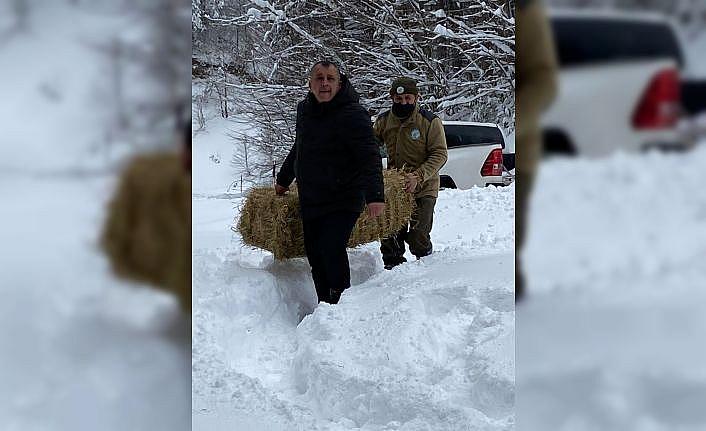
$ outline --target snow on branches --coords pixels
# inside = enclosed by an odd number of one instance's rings
[[[195,57],[218,68],[223,61],[238,74],[233,79],[248,84],[229,93],[246,100],[268,104],[269,117],[255,120],[258,126],[269,127],[273,124],[283,128],[292,121],[293,112],[280,110],[286,118],[272,118],[282,105],[293,111],[297,101],[306,93],[306,76],[312,64],[321,59],[330,59],[340,64],[361,96],[361,101],[373,116],[390,108],[389,85],[396,76],[408,76],[417,79],[424,106],[446,119],[496,122],[509,131],[514,128],[514,20],[510,2],[506,0],[455,0],[444,2],[425,0],[221,0],[215,9],[204,7],[208,0],[191,0],[198,5],[199,25],[193,25]],[[292,141],[284,142],[292,132],[272,130],[288,147]],[[226,85],[223,74],[214,69],[213,78]],[[251,103],[240,103],[245,112],[256,107]],[[256,97],[265,91],[268,97]]]

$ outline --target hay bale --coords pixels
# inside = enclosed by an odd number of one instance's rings
[[[250,191],[241,212],[240,220],[237,225],[237,230],[242,236],[245,244],[270,251],[274,254],[276,259],[304,256],[303,230],[299,212],[298,196],[294,187],[285,196],[277,196],[273,187],[257,187]]]
[[[116,193],[110,202],[101,240],[102,247],[109,258],[113,270],[118,276],[140,282],[146,282],[176,295],[185,311],[190,312],[191,306],[191,176],[184,170],[181,155],[169,153],[139,156],[133,159],[122,175]]]
[[[381,239],[389,236],[397,232],[409,222],[414,208],[414,200],[413,195],[404,191],[404,172],[397,170],[390,169],[383,171],[385,195],[385,209],[383,214],[376,218],[368,219],[366,210],[362,213],[355,226],[348,244],[349,247],[354,247]]]
[[[284,196],[277,196],[272,187],[258,187],[251,190],[241,211],[241,215],[235,230],[241,234],[245,244],[270,251],[276,259],[281,259],[305,256],[302,222],[300,217],[298,195],[294,187]],[[410,221],[414,203],[413,195],[404,191],[404,174],[400,171],[391,169],[384,171],[385,197],[385,212],[377,218],[369,219],[365,210],[355,225],[348,244],[349,247],[354,247],[384,238],[398,231]]]

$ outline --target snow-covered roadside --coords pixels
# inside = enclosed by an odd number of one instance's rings
[[[221,178],[230,169],[209,157],[218,151],[222,160],[231,157],[223,139],[217,139],[219,128],[232,128],[234,123],[212,121],[208,135],[197,136],[194,147],[194,215],[193,424],[195,430],[247,429],[256,430],[423,430],[512,429],[514,420],[514,306],[513,302],[514,232],[514,187],[443,191],[437,204],[432,237],[436,253],[417,262],[408,254],[409,263],[384,272],[377,242],[349,251],[353,284],[337,306],[323,304],[315,308],[315,293],[306,259],[275,262],[269,253],[244,247],[239,236],[229,231],[243,199],[223,196],[231,182]]]
[[[700,173],[706,160],[706,142],[689,152],[676,154],[617,155],[603,160],[551,160],[542,166],[532,203],[531,224],[526,253],[529,288],[528,300],[517,308],[517,422],[521,429],[536,430],[702,430],[706,425],[703,402],[706,397],[706,350],[700,341],[706,328],[706,276],[706,195],[700,190]]]

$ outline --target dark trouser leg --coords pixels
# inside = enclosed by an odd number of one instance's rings
[[[404,257],[405,249],[405,240],[407,236],[407,226],[405,226],[397,233],[385,239],[381,240],[381,248],[380,248],[386,269],[390,269],[395,266],[407,261]]]
[[[347,250],[347,244],[354,226],[360,214],[355,212],[337,212],[313,219],[307,222],[310,232],[314,231],[315,235],[307,239],[307,231],[305,227],[305,247],[309,256],[310,251],[315,260],[309,259],[319,300],[331,303],[337,303],[341,293],[350,286],[350,271]]]
[[[410,222],[410,230],[407,239],[411,252],[419,259],[432,253],[432,245],[430,235],[433,222],[433,216],[436,198],[431,197],[416,198],[416,206]]]
[[[311,270],[314,284],[319,302],[330,302],[330,295],[326,281],[325,266],[321,250],[317,245],[320,243],[322,235],[320,217],[313,219],[303,219],[304,244],[307,257]]]
[[[515,215],[516,233],[515,262],[515,297],[516,301],[521,299],[525,292],[524,274],[522,268],[520,255],[522,251],[526,234],[526,225],[528,218],[528,206],[534,181],[534,174],[528,173],[523,173],[518,170],[515,178],[516,190]]]

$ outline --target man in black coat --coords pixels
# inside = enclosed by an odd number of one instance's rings
[[[278,195],[283,195],[296,177],[303,226],[305,247],[319,301],[337,303],[343,290],[350,286],[350,271],[346,247],[356,221],[367,203],[369,217],[378,217],[385,209],[381,157],[374,136],[370,119],[366,111],[359,103],[359,97],[345,75],[341,74],[336,65],[327,61],[320,61],[312,67],[309,77],[309,94],[297,107],[296,135],[295,142],[278,173],[275,188]]]

